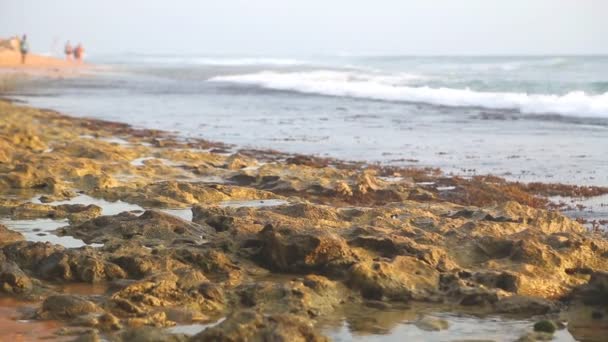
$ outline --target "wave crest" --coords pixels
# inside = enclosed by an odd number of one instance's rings
[[[479,107],[491,109],[509,109],[531,114],[556,114],[572,116],[608,118],[608,92],[596,95],[587,94],[582,91],[573,91],[563,95],[514,93],[510,92],[480,92],[469,89],[435,88],[424,86],[411,86],[411,81],[424,79],[424,76],[407,74],[383,75],[335,71],[287,72],[264,71],[257,73],[213,77],[209,81],[222,82],[256,86],[268,89],[298,92],[302,93],[389,101],[410,102],[456,107]]]

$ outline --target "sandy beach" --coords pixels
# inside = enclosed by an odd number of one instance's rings
[[[92,67],[92,66],[86,63],[81,63],[73,61],[69,61],[62,59],[34,54],[28,54],[25,65],[21,63],[21,56],[18,52],[10,50],[4,50],[0,49],[0,83],[14,75],[57,78],[66,77],[71,77],[76,76]]]
[[[19,319],[55,323],[35,326],[41,334],[60,340],[96,341],[100,338],[121,341],[150,338],[181,341],[265,340],[270,339],[320,341],[386,334],[427,338],[436,330],[460,337],[451,327],[464,325],[470,331],[462,337],[510,336],[511,340],[541,338],[600,340],[608,322],[601,310],[606,293],[608,241],[604,233],[593,231],[552,209],[547,197],[554,194],[587,196],[608,193],[606,188],[514,183],[495,177],[460,178],[443,176],[439,170],[386,167],[270,151],[234,150],[232,146],[198,139],[185,139],[163,131],[136,129],[125,124],[66,116],[61,113],[0,101],[0,211],[4,217],[0,229],[0,279],[3,295],[23,302],[26,309],[12,313]],[[19,334],[28,323],[8,324],[1,330],[7,337]],[[536,323],[552,327],[544,332],[532,331]],[[479,328],[491,324],[494,335]]]
[[[21,55],[16,51],[2,50],[0,53],[0,68],[7,68],[28,69],[33,68],[72,68],[78,66],[75,63],[68,61],[52,57],[43,56],[35,54],[28,54],[25,65],[21,63]]]

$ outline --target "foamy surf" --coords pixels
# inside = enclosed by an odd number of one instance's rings
[[[257,73],[213,77],[208,81],[223,82],[261,87],[267,89],[333,96],[389,101],[421,103],[453,107],[478,107],[492,109],[507,109],[529,114],[555,114],[571,116],[608,118],[608,92],[596,95],[588,94],[582,91],[573,91],[563,95],[545,94],[532,94],[512,92],[481,92],[468,89],[456,89],[444,87],[412,86],[410,82],[423,79],[425,76],[405,74],[385,75],[335,71],[319,71],[282,73],[273,71],[266,71]]]

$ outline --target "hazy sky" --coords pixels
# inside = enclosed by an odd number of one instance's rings
[[[0,0],[0,36],[28,33],[32,50],[40,52],[60,52],[65,40],[82,41],[90,55],[118,52],[276,55],[325,54],[351,53],[356,54],[538,54],[565,53],[569,54],[608,53],[608,0],[310,0],[61,0]]]

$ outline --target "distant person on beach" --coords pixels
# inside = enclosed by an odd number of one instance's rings
[[[76,47],[73,52],[75,60],[79,62],[81,62],[83,57],[84,51],[84,49],[81,43],[79,43]]]
[[[21,40],[20,39],[19,47],[21,55],[21,63],[24,64],[25,64],[26,58],[26,56],[29,50],[29,46],[27,40],[27,36],[24,34]]]
[[[64,52],[66,56],[66,60],[70,60],[72,56],[73,52],[73,48],[69,41],[67,41],[64,50]]]

